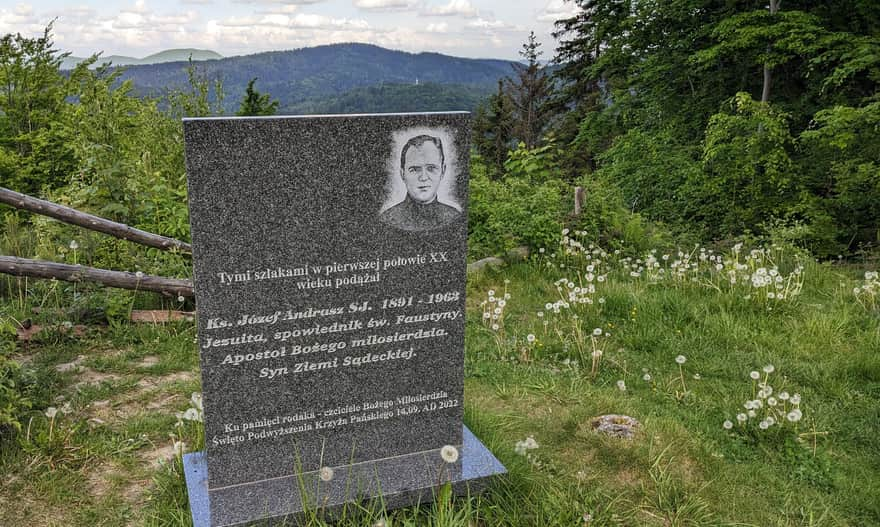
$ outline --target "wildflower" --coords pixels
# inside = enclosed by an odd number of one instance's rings
[[[737,413],[736,419],[741,423],[745,422],[748,418],[746,414],[744,413],[739,413],[738,415]]]
[[[54,407],[48,407],[46,410],[45,415],[50,419],[54,419],[57,414],[58,410]]]
[[[201,393],[197,392],[191,393],[191,401],[194,407],[199,411],[203,411],[203,402]]]
[[[751,418],[755,418],[756,416],[757,415],[755,410],[749,410],[747,413],[748,417]]]
[[[624,380],[619,380],[616,382],[617,388],[621,391],[626,391],[626,387],[625,382]]]
[[[381,518],[376,522],[371,526],[373,527],[387,527],[387,523],[385,519]]]
[[[698,380],[702,379],[701,378],[701,375],[699,373],[695,373],[693,376],[693,379]]]
[[[136,278],[141,279],[139,278],[143,278],[144,275],[143,272],[139,271],[138,270],[135,274]]]
[[[71,414],[72,410],[70,402],[65,402],[65,403],[60,409],[63,414],[66,415]]]
[[[763,371],[768,374],[773,373],[775,369],[773,365],[771,364],[769,364],[763,367]]]
[[[554,304],[550,303],[546,303],[545,306],[545,310],[549,311],[554,309]]]
[[[772,426],[777,423],[776,422],[775,418],[771,415],[766,417],[766,421],[770,427],[771,426]]]
[[[802,417],[802,412],[798,409],[794,409],[786,415],[786,418],[791,422],[798,422]]]
[[[652,377],[649,373],[645,373],[642,378],[643,378],[644,381],[649,382],[651,381]]]
[[[69,244],[69,248],[72,250],[74,250],[78,249],[79,245],[78,244],[75,240],[71,240]]]
[[[543,254],[545,252],[545,248],[539,248],[539,253]]]
[[[772,397],[767,398],[767,402],[768,406],[775,406],[777,405],[777,401],[776,398]]]
[[[769,424],[766,420],[762,420],[759,424],[759,428],[763,430],[764,430],[768,429],[770,425]]]
[[[534,343],[536,339],[536,338],[534,334],[528,334],[527,337],[527,341],[530,343]]]
[[[686,357],[683,355],[679,355],[675,358],[675,362],[681,365],[682,363],[683,365],[686,361]]]
[[[489,312],[484,312],[483,314],[483,318],[486,319],[492,318],[491,317],[491,313]]]
[[[319,472],[319,476],[322,481],[327,482],[331,481],[333,479],[334,473],[333,469],[329,467],[322,467]]]
[[[733,427],[733,423],[729,420],[725,420],[723,423],[723,428],[727,430],[732,429]]]
[[[488,292],[488,296],[493,297],[495,295],[495,291],[491,289]]]
[[[595,328],[592,333],[594,337],[595,336],[600,336],[604,333],[603,332],[601,328]]]
[[[500,299],[499,301],[498,299],[497,305],[501,308],[505,307],[506,303],[506,301],[502,299]]]
[[[495,331],[498,331],[500,327],[498,324],[494,324],[490,327]]]
[[[181,303],[185,301],[185,297],[183,295],[179,295],[177,298],[178,302],[180,302]]]
[[[799,405],[801,398],[799,394],[795,393],[790,398],[791,403],[795,405]]]
[[[749,375],[752,379],[756,380],[760,378],[760,373],[757,371],[751,371]]]
[[[789,399],[789,395],[787,392],[783,391],[778,394],[778,398],[783,401],[785,401]]]

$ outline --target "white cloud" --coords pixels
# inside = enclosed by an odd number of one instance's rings
[[[428,24],[425,29],[427,32],[434,33],[444,33],[448,32],[448,25],[445,21],[441,23],[433,24]]]
[[[365,10],[402,10],[411,8],[416,4],[415,0],[354,0],[355,7]]]
[[[448,4],[441,6],[430,7],[422,11],[422,14],[428,16],[451,16],[474,17],[478,16],[478,12],[468,0],[450,0]]]
[[[567,0],[550,0],[545,6],[543,10],[537,15],[537,20],[543,22],[553,22],[572,17],[578,13],[580,9],[573,1]]]

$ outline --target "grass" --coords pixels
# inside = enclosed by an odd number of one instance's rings
[[[654,525],[858,526],[880,523],[880,310],[856,301],[852,289],[863,282],[860,273],[844,266],[820,264],[777,251],[772,257],[784,277],[801,265],[802,291],[770,303],[741,283],[732,285],[704,261],[693,274],[699,280],[650,280],[644,264],[614,254],[602,257],[575,245],[570,254],[540,254],[531,261],[469,276],[466,342],[465,421],[510,470],[479,497],[453,498],[441,492],[435,504],[384,513],[380,507],[353,508],[341,525],[462,526],[583,526]],[[184,526],[190,523],[180,461],[172,456],[157,464],[177,438],[196,448],[202,440],[196,426],[177,427],[175,414],[190,406],[190,394],[198,389],[198,367],[193,324],[133,325],[119,321],[76,338],[50,330],[17,354],[32,374],[30,438],[4,442],[0,456],[0,525],[121,525]],[[803,419],[761,431],[755,424],[722,428],[754,397],[755,383],[748,374],[772,363],[775,369],[770,377],[776,396],[782,391],[800,394]],[[607,262],[589,303],[553,311],[545,306],[561,299],[556,283],[561,277],[580,283],[596,258]],[[633,441],[596,434],[589,423],[593,417],[610,413],[630,415],[641,423]],[[29,297],[9,294],[3,312],[19,320],[28,316]],[[498,298],[509,292],[498,321],[482,319],[489,289]],[[45,408],[70,403],[71,413],[58,415],[50,441]],[[540,445],[525,456],[515,452],[515,444],[530,436]],[[591,354],[598,344],[604,351],[593,374]],[[76,369],[60,373],[55,366],[76,361]],[[602,328],[602,336],[592,337],[593,328]],[[30,301],[46,303],[44,293]],[[659,259],[668,273],[672,262]]]

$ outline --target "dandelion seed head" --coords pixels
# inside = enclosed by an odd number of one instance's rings
[[[685,363],[687,359],[686,358],[684,355],[679,355],[675,358],[675,362],[681,365]]]
[[[334,473],[333,469],[329,467],[322,467],[319,472],[319,476],[322,481],[327,482],[331,481],[333,479]]]
[[[725,420],[722,425],[724,429],[729,430],[733,428],[733,423],[729,420]]]
[[[447,446],[442,447],[440,453],[442,459],[447,463],[455,463],[459,457],[459,453],[458,449],[454,446],[450,445],[445,445]]]

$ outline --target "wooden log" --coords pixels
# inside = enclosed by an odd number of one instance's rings
[[[178,240],[137,229],[121,223],[115,222],[47,201],[39,199],[4,188],[0,186],[0,202],[14,207],[32,212],[85,228],[144,245],[164,250],[175,250],[185,253],[191,253],[192,249],[190,244]]]
[[[583,206],[585,199],[585,191],[583,187],[579,186],[575,188],[574,197],[574,215],[579,216],[582,212]]]
[[[192,281],[181,279],[174,279],[137,273],[106,270],[78,265],[74,265],[6,256],[0,256],[0,273],[46,279],[56,279],[71,282],[95,282],[111,287],[133,290],[157,292],[166,296],[173,296],[194,297]]]
[[[158,324],[173,321],[178,321],[182,320],[191,321],[195,320],[195,312],[190,312],[159,310],[132,310],[130,314],[130,320],[133,322]]]

